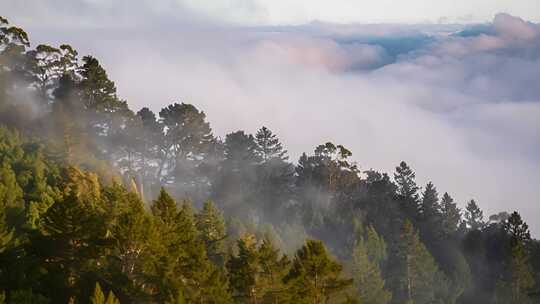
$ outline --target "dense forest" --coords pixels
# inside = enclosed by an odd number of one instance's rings
[[[219,138],[215,136],[204,112],[190,103],[173,103],[156,113],[146,107],[135,112],[117,95],[116,87],[96,58],[89,56],[80,57],[72,46],[31,45],[25,31],[0,19],[0,303],[343,303],[372,304],[401,303],[416,304],[439,303],[540,303],[540,242],[531,238],[528,227],[517,212],[485,216],[477,203],[471,199],[462,211],[449,193],[442,192],[432,183],[417,185],[414,170],[402,161],[391,174],[371,170],[361,171],[346,147],[328,142],[320,145],[292,161],[275,133],[263,126],[253,135],[240,130]]]

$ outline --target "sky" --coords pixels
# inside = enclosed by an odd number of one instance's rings
[[[27,30],[33,43],[71,44],[82,54],[92,54],[100,60],[116,83],[120,94],[135,111],[146,105],[156,111],[172,102],[189,102],[204,110],[216,134],[220,136],[239,129],[254,132],[263,124],[278,134],[295,161],[302,152],[311,152],[316,145],[330,141],[348,147],[362,170],[375,169],[390,172],[403,159],[415,170],[420,185],[432,180],[440,193],[449,192],[462,207],[473,197],[488,216],[501,211],[519,210],[536,236],[540,233],[540,69],[540,0],[405,1],[233,0],[196,1],[148,0],[115,1],[95,0],[3,0],[0,4],[0,14]]]
[[[98,26],[108,23],[125,26],[135,24],[143,24],[156,17],[162,22],[193,20],[241,25],[297,25],[317,20],[335,23],[440,23],[465,23],[490,21],[496,13],[504,12],[533,21],[540,21],[540,2],[536,0],[411,0],[404,1],[386,0],[369,1],[365,0],[194,0],[114,0],[3,0],[1,5],[2,11],[20,18],[20,22],[39,24],[44,22],[49,25],[77,27],[82,26]]]

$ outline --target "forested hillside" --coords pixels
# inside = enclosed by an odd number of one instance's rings
[[[263,126],[254,134],[239,131],[217,138],[203,111],[190,103],[173,103],[156,113],[146,107],[135,112],[118,95],[114,84],[96,57],[80,56],[72,46],[31,45],[26,33],[0,17],[0,303],[274,303],[426,304],[431,303],[540,303],[540,242],[531,238],[527,224],[521,218],[519,211],[486,216],[473,199],[461,210],[450,194],[432,184],[417,185],[414,170],[402,161],[392,173],[360,170],[345,144],[323,143],[292,161],[275,133]]]

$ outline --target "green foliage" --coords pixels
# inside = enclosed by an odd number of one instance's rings
[[[382,277],[380,266],[382,262],[386,259],[386,245],[383,239],[376,232],[373,227],[370,226],[365,237],[361,235],[354,248],[352,255],[352,268],[355,288],[361,303],[370,304],[385,304],[390,302],[392,295],[385,287],[385,282]]]
[[[397,193],[402,197],[407,200],[411,200],[414,202],[418,201],[418,194],[419,188],[415,181],[415,174],[412,170],[407,164],[407,163],[403,161],[396,167],[396,171],[394,174],[394,179],[398,187]]]
[[[94,293],[91,298],[90,301],[91,304],[120,304],[120,301],[117,299],[112,291],[111,290],[106,298],[103,292],[99,283],[96,283]]]
[[[0,254],[6,250],[10,244],[13,238],[13,230],[9,228],[6,222],[6,207],[1,205],[0,206]]]
[[[453,199],[449,194],[445,192],[442,198],[441,203],[442,226],[443,232],[446,236],[451,235],[457,231],[459,227],[461,219],[461,212],[457,206]]]
[[[194,173],[195,168],[199,162],[199,158],[209,151],[214,140],[210,126],[206,120],[206,116],[204,112],[200,111],[192,105],[183,103],[180,104],[176,103],[163,108],[159,113],[160,121],[165,131],[163,140],[160,144],[160,154],[158,175],[163,181],[167,180],[172,181],[178,179],[183,182],[182,178],[185,174]],[[167,172],[165,176],[160,177],[165,171]],[[196,176],[191,175],[192,179]]]
[[[341,278],[342,266],[332,258],[328,254],[326,249],[322,242],[313,240],[308,240],[304,246],[298,250],[292,262],[291,269],[288,274],[284,277],[284,281],[287,285],[287,303],[327,303],[334,295],[343,290],[352,283],[352,280]]]
[[[202,239],[207,249],[208,256],[217,266],[224,266],[225,258],[225,253],[224,240],[226,236],[225,233],[225,222],[222,214],[216,207],[212,201],[206,201],[203,206],[203,208],[198,214],[196,218],[196,225]]]
[[[286,155],[287,151],[283,149],[283,147],[276,135],[272,133],[269,129],[264,126],[256,132],[255,138],[257,145],[257,151],[261,156],[263,161],[266,162],[274,159],[278,159],[285,162],[288,158]]]
[[[18,304],[46,304],[51,303],[50,300],[43,296],[39,294],[35,294],[31,289],[25,289],[23,290],[19,290],[13,291],[10,297],[9,303]]]
[[[241,303],[276,303],[283,299],[284,286],[282,280],[288,269],[289,261],[287,257],[279,255],[279,250],[266,238],[262,243],[258,243],[254,235],[246,234],[237,242],[238,250],[238,254],[230,257],[227,264],[231,291],[235,300]]]
[[[507,275],[499,285],[498,296],[499,294],[499,300],[503,300],[507,303],[515,304],[520,303],[530,303],[529,293],[535,284],[530,262],[530,253],[527,247],[531,240],[528,225],[523,221],[518,213],[514,211],[504,224],[504,229],[510,237],[510,246],[511,250],[509,270]]]
[[[428,219],[432,221],[437,220],[440,215],[440,209],[439,202],[438,193],[434,185],[430,181],[426,186],[422,195],[421,205],[420,210],[424,219]]]
[[[105,296],[98,282],[96,284],[93,296],[91,298],[91,304],[104,304],[105,302]]]
[[[465,218],[465,222],[468,228],[472,230],[476,230],[481,229],[485,227],[485,224],[482,210],[480,209],[474,200],[469,201],[469,202],[466,207]]]
[[[420,304],[425,303],[432,303],[435,299],[435,288],[433,288],[433,283],[437,277],[438,273],[438,267],[433,257],[426,248],[424,244],[420,241],[418,233],[413,227],[411,221],[406,221],[402,229],[400,247],[399,246],[400,274],[401,280],[399,289],[400,291],[400,300],[407,301]]]

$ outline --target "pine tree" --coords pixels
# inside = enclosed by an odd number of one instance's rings
[[[10,164],[6,161],[0,164],[0,208],[2,208],[3,218],[7,225],[12,226],[21,226],[24,221],[24,213],[25,209],[24,202],[24,194],[23,189],[18,185],[16,174],[12,169]]]
[[[421,211],[421,207],[419,204],[419,196],[418,194],[419,188],[416,183],[415,178],[415,174],[412,170],[406,163],[402,161],[398,167],[396,167],[396,171],[394,174],[394,179],[397,186],[397,192],[398,198],[400,202],[400,206],[407,217],[414,220],[418,219]]]
[[[256,208],[255,201],[257,190],[257,177],[259,165],[261,161],[261,157],[257,151],[257,145],[253,136],[242,131],[227,134],[224,144],[224,159],[221,164],[217,179],[213,186],[214,198],[219,201],[224,210],[242,216],[247,216]]]
[[[430,182],[426,186],[422,194],[421,207],[422,216],[425,221],[436,220],[440,215],[440,210],[438,194],[435,186]]]
[[[132,114],[125,101],[120,100],[116,94],[116,87],[113,81],[110,80],[106,72],[97,59],[91,56],[85,56],[83,59],[83,64],[79,72],[82,78],[79,84],[82,100],[88,115],[90,126],[98,137],[102,137],[106,135],[111,135],[118,131],[121,127],[125,116]]]
[[[400,261],[401,278],[400,295],[400,300],[408,303],[423,304],[432,303],[435,299],[435,290],[432,285],[438,273],[438,268],[436,262],[423,243],[420,241],[418,233],[414,229],[411,222],[407,220],[404,225],[401,232],[398,257]]]
[[[531,240],[530,233],[527,225],[522,219],[518,212],[514,212],[505,223],[504,228],[506,232],[510,235],[511,261],[510,266],[510,277],[508,278],[511,297],[509,303],[514,304],[523,303],[527,303],[530,301],[528,293],[535,284],[533,274],[531,273],[530,256],[529,252],[527,248],[528,244]]]
[[[256,182],[256,195],[258,198],[257,202],[261,208],[263,214],[267,220],[273,221],[277,219],[282,211],[283,203],[289,199],[292,193],[292,187],[294,176],[294,169],[292,165],[286,161],[288,160],[287,152],[283,147],[276,135],[271,132],[268,128],[262,127],[256,134],[255,139],[257,146],[257,151],[261,158],[261,164],[257,167]]]
[[[279,256],[279,250],[274,247],[270,240],[264,239],[261,244],[256,240],[255,236],[251,234],[246,234],[237,242],[238,252],[236,255],[231,255],[227,263],[227,266],[231,290],[234,297],[237,301],[249,303],[280,303],[284,287],[282,279],[288,270],[289,261],[286,256]]]
[[[156,217],[165,225],[169,226],[173,225],[178,215],[178,210],[177,205],[173,198],[168,194],[164,188],[161,188],[158,198],[154,201],[151,207],[152,214]]]
[[[92,304],[120,304],[120,302],[116,297],[112,291],[111,290],[106,298],[98,282],[96,284],[93,296],[91,297],[90,302]]]
[[[159,182],[158,169],[155,160],[159,158],[159,148],[162,144],[164,140],[164,132],[163,127],[158,121],[154,112],[147,108],[143,108],[137,112],[137,116],[140,122],[140,126],[134,131],[140,133],[135,135],[133,131],[126,136],[137,136],[138,141],[137,142],[136,149],[139,154],[139,167],[138,171],[140,182],[143,192],[142,194],[143,198],[147,196],[152,198],[151,187]],[[148,193],[144,192],[148,189]]]
[[[290,271],[284,278],[284,282],[287,286],[286,294],[287,298],[286,303],[327,303],[332,297],[352,284],[352,280],[340,278],[340,274],[342,270],[342,266],[336,261],[329,256],[325,247],[322,242],[313,240],[308,240],[304,246],[296,252]]]
[[[284,289],[282,278],[287,274],[290,264],[289,258],[285,255],[280,256],[279,249],[275,248],[273,243],[270,239],[265,238],[259,247],[258,251],[260,274],[260,283],[263,296],[263,302],[275,304],[279,302],[282,297],[282,293]]]
[[[419,188],[415,181],[415,174],[412,170],[407,164],[407,163],[403,161],[396,167],[396,171],[394,174],[394,179],[398,187],[397,192],[402,198],[416,202],[418,201],[418,194]]]
[[[242,131],[238,131],[228,134],[227,135],[225,141],[225,156],[226,162],[230,164],[234,168],[238,168],[239,166],[260,163],[261,157],[258,152],[258,148],[255,139],[251,134],[247,134]]]
[[[158,253],[159,260],[157,264],[156,275],[160,282],[157,297],[160,302],[181,301],[188,303],[230,303],[231,299],[227,290],[228,286],[221,269],[217,267],[209,260],[204,242],[200,237],[200,233],[197,229],[195,216],[189,202],[185,202],[180,209],[176,209],[176,204],[164,190],[154,203],[152,209],[158,220],[158,229],[160,242],[165,248],[165,252]]]
[[[453,199],[449,194],[445,192],[441,201],[442,225],[443,232],[447,235],[451,235],[457,231],[461,221],[461,212],[457,206]]]
[[[263,126],[262,128],[258,130],[255,137],[257,145],[257,152],[261,155],[263,162],[266,162],[273,159],[284,161],[288,160],[287,152],[283,147],[276,135],[272,133],[269,129]]]
[[[94,288],[94,293],[90,300],[91,304],[105,304],[105,296],[103,292],[99,283],[96,283],[95,290]]]
[[[378,234],[374,227],[370,224],[367,229],[366,235],[365,240],[366,238],[366,243],[368,256],[370,260],[379,265],[381,265],[387,258],[387,246],[385,241],[382,235]]]
[[[194,177],[195,169],[205,156],[214,141],[214,139],[210,125],[206,120],[205,112],[199,111],[194,105],[182,103],[181,104],[175,103],[164,108],[159,112],[160,122],[165,133],[163,139],[160,143],[159,162],[159,166],[157,176],[163,182],[173,182],[178,181],[186,184],[182,179],[186,176]]]
[[[470,200],[466,207],[465,218],[465,222],[468,228],[472,230],[480,230],[484,228],[485,226],[484,218],[483,216],[483,212],[478,206],[474,200]]]
[[[196,224],[206,248],[208,256],[217,266],[224,266],[225,258],[225,250],[224,241],[226,237],[225,232],[225,222],[222,214],[216,207],[212,201],[206,201],[203,206],[203,208],[196,217]]]
[[[385,289],[385,282],[382,277],[380,268],[380,264],[386,255],[386,246],[383,239],[377,234],[373,227],[369,227],[366,239],[362,236],[358,240],[356,245],[353,250],[352,260],[353,264],[353,272],[354,284],[360,301],[364,304],[384,304],[389,303],[392,297],[391,293]]]
[[[9,246],[13,238],[13,230],[9,228],[6,222],[6,208],[1,202],[0,204],[0,254],[6,250]]]
[[[247,234],[237,242],[238,249],[238,253],[236,256],[232,255],[227,263],[227,267],[229,275],[230,287],[234,298],[241,303],[257,303],[257,300],[261,297],[261,293],[259,289],[259,271],[257,245],[257,241],[254,235]]]
[[[85,203],[77,194],[76,188],[67,188],[69,192],[51,206],[41,219],[40,229],[42,234],[36,243],[40,247],[33,250],[39,250],[44,261],[45,267],[49,268],[49,272],[54,273],[58,272],[63,278],[62,287],[75,292],[81,283],[85,273],[95,269],[98,261],[102,255],[103,246],[96,246],[103,241],[106,235],[104,222],[100,212],[91,205]],[[60,293],[54,296],[67,296]]]
[[[120,302],[116,297],[112,291],[109,291],[109,293],[106,300],[105,304],[120,304]]]
[[[110,240],[112,243],[112,250],[110,258],[111,263],[110,267],[115,271],[115,275],[124,283],[118,288],[124,288],[123,292],[133,297],[142,298],[146,298],[150,296],[152,290],[156,289],[155,282],[152,284],[144,279],[155,274],[157,262],[164,245],[160,240],[158,227],[153,219],[144,208],[142,201],[135,195],[131,195],[128,208],[122,210],[111,229],[110,234]]]

